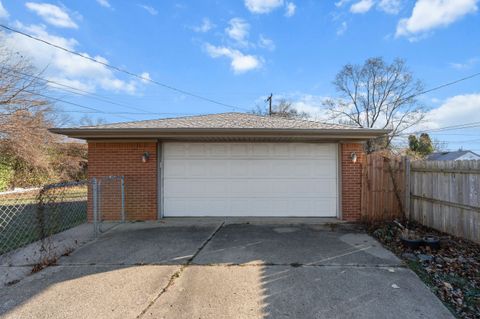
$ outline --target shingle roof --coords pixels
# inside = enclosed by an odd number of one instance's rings
[[[290,119],[272,116],[264,116],[242,113],[222,113],[216,114],[140,121],[71,128],[51,128],[51,132],[68,136],[73,138],[90,139],[131,139],[135,138],[176,139],[234,139],[257,138],[261,139],[306,140],[338,140],[342,139],[363,141],[387,134],[391,130],[362,128],[355,126],[325,123],[314,121],[295,119]]]
[[[440,152],[434,153],[433,153],[428,156],[427,160],[434,161],[450,161],[455,160],[462,156],[466,154],[471,153],[475,155],[480,156],[480,155],[468,150],[464,150],[465,151]]]
[[[344,129],[357,129],[360,127],[347,125],[325,123],[314,121],[295,119],[290,119],[279,117],[263,116],[251,114],[230,112],[232,113],[225,113],[204,115],[162,119],[128,122],[109,124],[94,126],[83,126],[78,129],[140,129],[144,128],[149,129],[181,129],[185,128],[200,129]]]

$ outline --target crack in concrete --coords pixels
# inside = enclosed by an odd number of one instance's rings
[[[136,318],[140,318],[146,314],[146,313],[153,305],[174,283],[176,279],[180,277],[180,276],[187,267],[192,264],[194,259],[215,236],[225,224],[224,220],[214,231],[202,244],[192,256],[187,260],[185,264],[181,265],[179,269],[171,276],[167,284],[160,292],[147,306]]]

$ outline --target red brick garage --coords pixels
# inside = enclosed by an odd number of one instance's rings
[[[383,135],[389,131],[365,129],[349,126],[238,113],[223,113],[210,115],[102,125],[91,127],[52,129],[53,132],[87,140],[89,152],[89,177],[125,176],[125,212],[128,220],[155,220],[163,217],[180,216],[259,216],[304,217],[336,217],[346,220],[358,220],[360,216],[361,196],[361,169],[364,158],[363,144],[366,140]],[[105,219],[117,219],[119,214],[108,215],[108,211],[103,213]]]

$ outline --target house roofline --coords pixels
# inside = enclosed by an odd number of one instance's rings
[[[86,139],[131,138],[173,138],[178,139],[182,138],[217,137],[284,137],[326,138],[328,139],[345,138],[356,140],[364,140],[379,137],[387,134],[392,130],[376,129],[364,129],[360,128],[350,129],[288,129],[266,128],[181,128],[103,128],[53,128],[48,130],[53,133],[65,135],[72,138]]]

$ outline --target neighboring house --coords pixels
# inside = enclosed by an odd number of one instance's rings
[[[448,161],[469,160],[480,160],[480,155],[468,150],[458,150],[460,151],[444,152],[438,152],[430,154],[427,158],[427,160],[432,161]]]
[[[153,220],[164,217],[183,216],[273,216],[296,217],[336,217],[346,220],[356,220],[360,219],[361,199],[361,183],[364,141],[387,134],[388,130],[367,129],[350,126],[239,113],[219,114],[152,120],[74,128],[55,128],[52,132],[87,140],[89,149],[88,168],[89,177],[125,175],[126,207],[127,218],[131,220]]]

